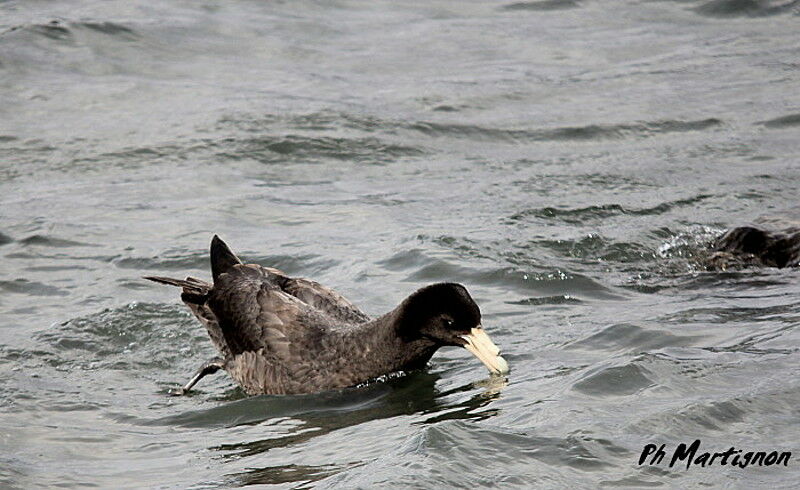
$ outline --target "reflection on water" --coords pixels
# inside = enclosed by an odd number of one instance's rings
[[[350,468],[358,467],[359,462],[345,465],[329,465],[311,466],[290,464],[260,468],[253,468],[239,474],[225,475],[231,478],[226,483],[239,486],[256,485],[270,485],[286,483],[293,483],[292,488],[308,488],[305,484],[312,483]]]
[[[321,437],[334,431],[378,419],[386,419],[406,415],[425,414],[417,423],[429,424],[447,420],[483,420],[496,415],[498,409],[480,410],[499,397],[507,382],[503,377],[495,377],[440,392],[436,387],[438,375],[422,372],[414,372],[385,383],[379,382],[366,387],[343,390],[339,392],[297,396],[261,396],[227,404],[204,413],[203,422],[214,425],[220,416],[229,417],[229,424],[254,424],[263,423],[270,427],[277,425],[289,428],[289,434],[279,434],[265,439],[219,445],[211,448],[221,452],[224,459],[253,457],[276,448],[299,446],[313,438]],[[328,467],[269,467],[254,469],[248,464],[249,470],[242,476],[244,484],[269,483],[287,472],[327,476],[332,470]],[[194,423],[200,423],[199,417],[160,419],[159,423],[182,424],[190,420]],[[482,390],[463,401],[448,402],[447,398],[454,394],[475,391]]]
[[[215,406],[209,409],[192,411],[148,421],[139,421],[145,425],[163,425],[175,427],[235,427],[241,425],[251,425],[260,427],[259,433],[272,435],[262,439],[223,443],[209,448],[219,452],[222,461],[246,459],[246,471],[227,474],[229,484],[244,485],[295,482],[311,482],[364,463],[355,459],[340,465],[310,465],[284,464],[260,466],[260,462],[270,460],[261,456],[274,449],[301,447],[313,439],[322,437],[335,431],[374,420],[416,415],[418,424],[434,424],[447,420],[485,420],[497,414],[499,409],[480,410],[500,397],[507,380],[497,376],[442,391],[435,386],[441,376],[425,372],[414,372],[385,382],[376,382],[367,386],[313,395],[272,396],[268,395],[247,398]],[[466,400],[448,401],[460,393],[472,393]]]

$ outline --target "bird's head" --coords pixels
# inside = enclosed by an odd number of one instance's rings
[[[490,339],[483,329],[481,323],[481,311],[464,286],[454,283],[438,283],[420,289],[407,298],[401,306],[400,312],[399,333],[406,340],[426,339],[440,346],[460,346],[465,348],[481,360],[492,373],[501,374],[508,372],[508,364],[499,354],[500,350]]]

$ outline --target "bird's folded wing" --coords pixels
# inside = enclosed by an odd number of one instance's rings
[[[306,348],[323,334],[330,322],[324,315],[288,292],[284,291],[281,285],[285,276],[278,275],[276,270],[253,265],[237,265],[218,277],[209,296],[208,304],[218,321],[230,351],[234,356],[243,352],[264,349],[263,353],[284,359],[289,358],[294,350]]]
[[[311,280],[300,278],[287,278],[281,283],[283,290],[304,302],[306,304],[328,315],[339,322],[346,324],[358,324],[369,320],[368,316],[345,298],[333,290]]]

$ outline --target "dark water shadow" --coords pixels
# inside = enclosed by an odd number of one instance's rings
[[[800,126],[800,114],[791,114],[783,116],[764,121],[760,123],[765,127],[773,129],[778,129],[789,128],[793,127]]]
[[[228,475],[231,479],[226,484],[239,486],[260,485],[270,485],[291,484],[293,489],[312,488],[311,484],[345,470],[358,466],[362,463],[352,463],[340,465],[298,465],[294,464],[273,466],[261,468],[252,468],[238,474]]]
[[[514,222],[524,220],[530,217],[546,220],[557,220],[572,224],[583,224],[594,221],[600,222],[623,215],[638,216],[658,216],[678,208],[693,206],[715,196],[708,194],[698,194],[688,198],[675,200],[670,202],[664,202],[648,208],[636,208],[623,206],[619,204],[604,204],[578,208],[554,207],[547,207],[535,209],[527,209],[516,213],[509,217],[508,222]]]
[[[517,11],[547,11],[569,9],[579,7],[580,3],[576,0],[540,0],[542,1],[528,2],[520,2],[508,4],[501,7],[502,10]]]
[[[762,17],[782,14],[796,12],[799,3],[797,0],[785,2],[767,2],[760,0],[712,0],[694,9],[698,14],[709,17],[725,18],[738,17]]]
[[[452,124],[427,121],[419,121],[404,125],[404,129],[420,133],[433,138],[443,137],[465,139],[473,141],[500,142],[516,144],[540,141],[548,142],[595,141],[628,138],[649,138],[657,135],[695,131],[716,130],[726,124],[721,120],[714,117],[700,120],[659,120],[643,122],[601,125],[572,126],[536,129],[504,129],[466,124]],[[529,7],[535,4],[521,4]]]

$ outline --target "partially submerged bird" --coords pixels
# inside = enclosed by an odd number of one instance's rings
[[[746,267],[774,267],[779,268],[800,267],[800,227],[790,227],[780,230],[775,230],[759,225],[750,225],[737,227],[727,231],[712,244],[712,254],[707,260],[707,268],[714,270],[731,270],[742,269]]]
[[[508,365],[482,328],[479,308],[462,285],[453,283],[433,284],[416,291],[393,310],[378,318],[371,319],[338,293],[310,280],[290,277],[276,269],[253,264],[243,264],[215,234],[210,250],[213,284],[190,277],[184,280],[150,276],[145,279],[182,288],[182,300],[206,328],[220,356],[205,363],[185,386],[172,393],[185,394],[204,376],[223,369],[249,394],[291,394],[310,393],[356,385],[387,373],[424,367],[438,348],[445,346],[461,346],[473,353],[494,374],[508,373]]]

